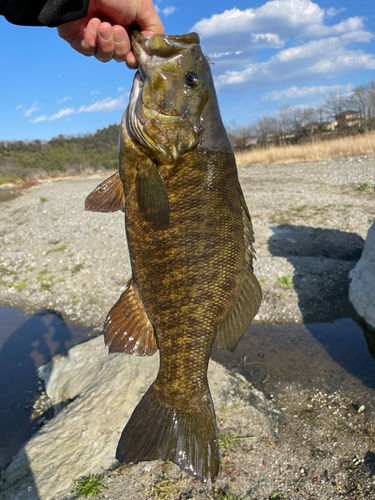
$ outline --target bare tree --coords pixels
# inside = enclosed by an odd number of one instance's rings
[[[371,124],[371,128],[375,128],[375,81],[371,81],[367,84],[368,100],[368,120],[369,120]]]
[[[324,101],[323,108],[331,118],[335,119],[337,115],[348,109],[348,98],[341,93],[330,93]]]
[[[242,127],[238,126],[236,122],[232,120],[230,125],[225,127],[232,146],[234,150],[246,149],[246,143],[248,139],[251,135],[251,130],[250,126]]]
[[[365,121],[367,120],[367,113],[369,104],[369,100],[368,85],[360,85],[355,88],[351,94],[348,101],[350,108],[351,108],[359,113],[361,118]]]
[[[290,134],[294,131],[295,127],[294,119],[293,114],[293,109],[295,108],[292,108],[287,105],[285,105],[278,111],[278,115],[279,121],[278,119],[279,129],[280,133],[284,136]]]
[[[268,116],[263,116],[257,119],[253,127],[254,132],[260,144],[265,145],[269,143],[273,143],[278,144],[279,140],[279,124],[278,119],[273,115]]]
[[[319,112],[317,108],[302,106],[288,107],[290,106],[284,106],[278,111],[280,131],[284,139],[297,141],[299,137],[307,135],[311,132],[311,128],[316,124],[319,118]]]

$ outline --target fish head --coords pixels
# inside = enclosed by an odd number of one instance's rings
[[[146,38],[140,32],[132,32],[132,45],[139,63],[139,69],[135,76],[128,109],[127,126],[132,139],[136,141],[157,159],[168,162],[174,161],[198,145],[201,132],[200,117],[209,98],[210,90],[213,86],[211,73],[207,59],[202,53],[199,43],[199,36],[195,33],[177,36],[155,35]]]

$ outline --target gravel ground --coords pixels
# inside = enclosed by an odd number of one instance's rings
[[[264,299],[255,321],[288,323],[327,321],[350,315],[351,309],[347,301],[348,273],[359,259],[368,229],[375,217],[374,190],[361,191],[356,188],[362,184],[375,181],[375,157],[368,157],[281,166],[275,165],[259,165],[240,168],[240,179],[252,216],[255,233],[258,259],[255,263],[255,272],[262,285]],[[122,213],[108,214],[85,212],[83,206],[85,197],[102,179],[97,177],[40,184],[24,192],[19,198],[1,204],[0,227],[0,304],[19,308],[27,313],[32,314],[41,309],[50,308],[60,312],[66,320],[93,327],[100,332],[106,314],[121,294],[130,275],[130,269]]]
[[[240,168],[240,179],[253,219],[258,255],[255,270],[263,289],[263,303],[255,320],[260,326],[270,322],[276,330],[260,344],[253,345],[254,359],[270,352],[275,366],[274,374],[256,381],[245,357],[237,368],[266,395],[269,404],[260,409],[268,423],[258,419],[252,402],[240,400],[237,393],[229,394],[223,406],[217,409],[219,431],[225,435],[248,438],[222,446],[222,468],[217,484],[202,485],[183,475],[178,468],[158,461],[131,467],[120,466],[104,473],[103,483],[108,488],[98,495],[112,500],[146,498],[165,500],[189,499],[312,500],[375,498],[375,392],[334,361],[322,344],[310,338],[301,323],[331,321],[351,315],[352,309],[348,301],[348,273],[359,259],[368,229],[375,217],[375,190],[358,190],[360,184],[375,182],[375,157],[368,157],[286,165],[257,165]],[[30,314],[45,308],[55,309],[68,320],[100,330],[106,314],[123,290],[130,273],[122,214],[96,214],[83,212],[84,197],[101,181],[100,177],[43,184],[30,189],[17,199],[1,204],[0,229],[0,305],[17,307]],[[71,499],[70,489],[54,499]]]

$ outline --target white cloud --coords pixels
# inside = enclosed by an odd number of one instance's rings
[[[64,97],[63,99],[56,101],[57,104],[61,104],[66,101],[69,100],[73,99],[71,98],[73,97]]]
[[[37,123],[47,121],[54,121],[60,119],[65,116],[75,113],[75,112],[74,108],[67,108],[61,110],[55,114],[51,116],[43,115],[32,120],[29,121],[32,123]]]
[[[237,86],[237,90],[244,90],[279,84],[295,83],[318,78],[328,78],[362,69],[375,70],[375,55],[367,54],[360,50],[349,50],[345,48],[345,41],[342,37],[335,37],[309,42],[301,46],[281,51],[266,62],[249,64],[243,71],[228,71],[217,77],[217,84],[226,90]]]
[[[32,120],[29,121],[32,123],[37,123],[47,121],[49,121],[47,115],[43,115],[41,116],[40,116]]]
[[[215,64],[212,69],[216,82],[222,90],[229,91],[267,87],[279,84],[292,84],[323,77],[330,77],[363,69],[374,69],[375,59],[374,54],[367,53],[352,44],[369,44],[375,36],[364,27],[364,18],[352,17],[331,26],[325,24],[328,15],[334,16],[343,9],[326,11],[311,0],[270,0],[258,8],[241,10],[234,8],[201,20],[190,29],[199,32],[203,49]],[[262,54],[262,49],[273,49],[273,55],[265,61],[258,61]],[[290,46],[284,50],[287,41]]]
[[[160,15],[160,13],[164,15],[166,17],[172,14],[176,11],[178,11],[178,9],[177,8],[172,6],[168,6],[163,9],[162,9],[156,5],[155,4],[155,9]]]
[[[77,114],[84,113],[109,111],[120,110],[125,110],[127,104],[124,99],[125,94],[115,99],[109,97],[102,100],[103,101],[98,101],[88,106],[82,106],[78,109],[72,108],[66,108],[59,111],[51,116],[45,115],[40,116],[30,121],[32,123],[38,123],[48,121],[54,121],[73,114]]]
[[[17,106],[16,109],[17,110],[18,110],[24,106],[21,104]]]
[[[101,93],[98,91],[91,91],[91,95],[95,95]]]
[[[172,6],[168,6],[163,9],[162,12],[166,17],[172,14],[179,9],[176,9],[178,8]]]
[[[34,102],[30,108],[24,111],[24,116],[26,117],[30,117],[33,112],[39,109],[41,109],[37,107],[37,102]]]
[[[120,92],[124,90],[124,87],[118,87],[117,91],[118,90]]]
[[[215,53],[209,54],[209,57],[212,58],[222,58],[222,57],[234,54],[233,52],[221,52],[219,53]]]
[[[264,95],[261,100],[265,102],[270,101],[279,101],[283,100],[301,98],[306,98],[309,94],[314,96],[323,97],[328,93],[347,93],[351,91],[353,87],[353,84],[341,85],[335,85],[328,86],[320,85],[322,86],[299,87],[293,86],[286,89],[269,92]]]
[[[363,29],[363,19],[358,17],[352,18],[333,26],[324,25],[325,12],[315,3],[310,0],[270,0],[262,6],[256,9],[246,9],[242,11],[236,7],[219,14],[215,14],[209,19],[203,19],[194,25],[191,30],[199,33],[202,41],[202,46],[206,52],[234,52],[240,47],[242,51],[246,50],[254,53],[263,48],[282,48],[291,36],[300,40],[308,38],[317,38],[345,32],[351,30]]]
[[[82,106],[78,109],[77,113],[88,112],[92,112],[111,111],[116,110],[125,109],[126,104],[124,101],[124,96],[120,96],[119,98],[113,99],[109,97],[101,101],[98,101],[88,106]]]
[[[346,11],[346,9],[347,8],[343,7],[339,9],[334,8],[336,7],[332,7],[324,10],[327,17],[333,17],[342,12]]]

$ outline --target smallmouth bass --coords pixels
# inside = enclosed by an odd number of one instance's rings
[[[199,45],[199,36],[194,33],[178,36],[155,35],[146,38],[134,31],[131,42],[140,65],[134,79],[128,107],[122,119],[120,135],[120,170],[97,187],[86,199],[86,210],[107,212],[125,209],[126,231],[133,275],[120,299],[109,312],[104,327],[104,336],[110,352],[122,352],[137,355],[151,355],[160,349],[160,365],[157,377],[134,411],[121,436],[116,453],[118,459],[127,463],[159,459],[172,461],[189,474],[203,481],[216,479],[219,467],[219,450],[215,414],[207,380],[207,369],[212,346],[233,350],[258,310],[261,299],[261,289],[253,273],[254,241],[250,215],[239,183],[234,155],[222,122],[209,64]]]

